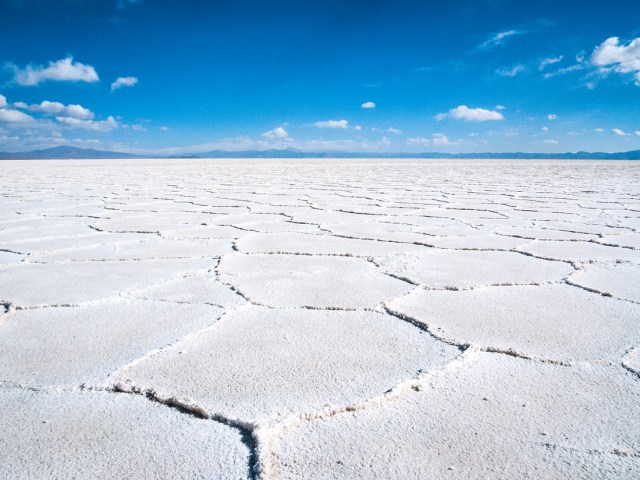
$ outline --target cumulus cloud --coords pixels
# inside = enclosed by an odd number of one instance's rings
[[[376,105],[374,102],[368,101],[361,105],[361,108],[368,109],[372,109],[376,107]]]
[[[548,114],[547,117],[549,120],[555,120],[557,119],[557,115],[555,114]]]
[[[543,131],[548,132],[549,130],[549,128],[545,126],[541,128],[542,130]]]
[[[560,62],[564,59],[563,55],[560,55],[556,57],[551,57],[544,59],[539,63],[538,68],[540,71],[544,70],[547,66],[555,64]]]
[[[348,128],[348,121],[346,120],[329,120],[327,121],[320,121],[315,123],[314,125],[318,128],[344,129]]]
[[[636,131],[633,133],[637,136],[640,136],[640,131]]]
[[[514,77],[521,73],[526,72],[526,67],[522,64],[517,64],[512,67],[506,67],[498,69],[495,72],[497,75],[505,77]]]
[[[111,85],[111,90],[112,92],[120,88],[125,87],[132,87],[138,83],[138,78],[134,76],[130,76],[128,77],[118,77]]]
[[[496,33],[491,35],[488,39],[477,46],[475,50],[485,51],[489,51],[497,47],[504,45],[508,38],[527,33],[526,31],[522,30],[516,30],[515,29]]]
[[[7,105],[7,101],[5,96],[0,94],[0,108],[5,108]]]
[[[73,104],[65,106],[64,104],[57,102],[46,101],[26,107],[33,112],[37,112],[64,117],[70,117],[80,119],[91,119],[94,117],[94,113],[90,110],[83,107],[81,105]]]
[[[282,127],[278,127],[274,129],[263,133],[262,136],[272,139],[284,139],[289,137],[289,135],[287,131]]]
[[[160,128],[159,126],[159,130],[167,132],[165,131],[169,131],[169,128],[165,126],[161,126]]]
[[[622,130],[618,128],[614,128],[611,130],[611,134],[617,136],[625,136],[628,134]]]
[[[612,69],[614,71],[620,73],[633,73],[636,85],[640,86],[640,37],[636,38],[625,45],[620,43],[619,37],[611,37],[595,48],[591,56],[591,63],[596,66],[604,70]]]
[[[70,117],[55,116],[58,123],[72,129],[83,129],[103,132],[110,131],[118,127],[119,125],[112,115],[105,120],[99,121],[87,120]]]
[[[505,106],[501,105],[497,105],[493,108],[496,110],[505,110],[506,108]]]
[[[448,118],[478,122],[488,121],[503,120],[504,116],[497,111],[493,111],[480,108],[470,108],[464,105],[461,105],[453,109],[452,109],[445,113],[438,114],[435,118],[438,120],[442,120]]]
[[[0,122],[5,123],[25,123],[34,121],[34,118],[27,114],[18,110],[6,109],[2,108],[4,109],[0,109]]]
[[[46,81],[94,82],[99,80],[98,74],[92,66],[73,61],[73,57],[70,56],[60,60],[48,62],[48,66],[36,65],[28,65],[23,69],[16,66],[12,66],[14,73],[14,80],[18,85],[25,86],[34,86]]]
[[[391,127],[387,129],[387,132],[395,135],[399,135],[402,134],[402,131],[398,129]]]
[[[361,125],[357,125],[353,128],[357,131],[361,131],[362,130],[362,126]]]

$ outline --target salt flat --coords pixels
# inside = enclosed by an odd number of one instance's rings
[[[0,389],[0,452],[0,478],[218,478],[222,479],[349,478],[599,478],[640,478],[640,162],[407,160],[249,159],[231,160],[4,161],[0,181]]]

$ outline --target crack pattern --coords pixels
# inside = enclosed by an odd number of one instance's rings
[[[640,386],[637,320],[640,316],[640,168],[629,163],[498,162],[489,164],[407,160],[185,161],[148,161],[142,169],[137,162],[46,162],[33,171],[33,163],[9,162],[0,184],[0,334],[1,392],[20,391],[33,395],[130,394],[238,431],[249,452],[247,478],[267,480],[286,476],[275,444],[292,433],[376,410],[382,416],[406,399],[441,387],[436,378],[454,378],[483,356],[524,363],[534,369],[577,369],[607,365],[622,378],[627,374]],[[304,318],[341,315],[350,322],[376,318],[378,334],[397,350],[382,353],[406,376],[379,391],[319,408],[300,406],[270,416],[234,416],[185,394],[185,385],[206,373],[195,360],[171,378],[170,389],[126,380],[129,373],[149,369],[173,354],[189,356],[205,338],[228,333],[254,311],[265,312],[254,321],[267,339],[279,317]],[[78,368],[61,382],[44,368],[27,376],[16,363],[28,352],[27,334],[56,321],[72,335],[82,336],[73,314],[97,311],[87,317],[85,329],[97,329],[107,343],[128,349],[137,344],[150,346],[113,369],[107,362]],[[398,328],[407,328],[436,347],[457,353],[443,365],[418,368],[398,354],[409,346],[394,337]],[[581,447],[568,438],[545,444],[547,449],[594,456],[612,455],[624,462],[638,459],[638,446],[604,449]],[[116,328],[132,311],[144,318],[142,305],[163,319],[164,334],[157,337],[141,328]],[[303,367],[274,356],[262,358],[275,379]],[[337,325],[322,334],[328,347],[349,333]],[[283,349],[293,351],[305,338],[282,330]],[[239,335],[236,355],[251,356],[244,342],[250,337]],[[366,377],[350,379],[353,385],[376,381],[375,368]],[[324,361],[319,355],[308,374],[312,378]],[[346,351],[342,374],[355,364]],[[81,175],[66,171],[82,164]]]

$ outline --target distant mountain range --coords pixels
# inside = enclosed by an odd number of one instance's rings
[[[71,159],[120,159],[143,158],[392,158],[465,159],[563,159],[640,160],[640,150],[613,153],[595,152],[537,153],[514,152],[500,153],[485,152],[481,153],[466,153],[456,154],[437,152],[413,153],[331,152],[304,152],[293,149],[275,150],[224,151],[218,150],[193,154],[169,156],[144,156],[128,153],[78,148],[69,146],[60,146],[47,149],[16,153],[0,152],[0,160]]]

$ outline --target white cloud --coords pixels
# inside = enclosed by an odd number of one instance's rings
[[[27,103],[19,101],[20,102],[15,102],[13,103],[13,107],[16,108],[26,109],[30,106]]]
[[[538,68],[540,71],[544,70],[547,66],[555,64],[560,62],[564,59],[563,55],[560,55],[556,57],[550,57],[542,60],[539,64]]]
[[[498,69],[494,72],[498,75],[505,77],[514,77],[521,73],[526,72],[526,67],[522,64],[517,64],[512,67],[506,67]]]
[[[165,131],[169,131],[169,128],[165,126],[161,126],[160,128],[159,126],[159,130],[167,132]]]
[[[605,69],[610,68],[619,73],[634,73],[634,77],[636,81],[636,85],[640,86],[640,37],[636,38],[625,45],[620,43],[619,37],[610,37],[594,49],[591,58],[591,63],[596,66]]]
[[[17,110],[7,109],[0,109],[0,122],[13,123],[23,123],[30,122],[34,121],[34,118],[23,112]]]
[[[289,135],[287,131],[282,127],[278,127],[274,129],[263,133],[262,136],[273,139],[283,139],[289,137]]]
[[[577,64],[571,66],[559,69],[555,71],[544,74],[544,78],[547,79],[566,74],[578,71],[584,70],[585,66],[582,64]]]
[[[640,131],[636,131],[633,133],[637,136],[640,136]]]
[[[314,125],[318,128],[327,128],[340,129],[344,129],[348,128],[348,121],[346,120],[329,120],[327,121],[320,121],[315,123]]]
[[[391,127],[387,129],[387,132],[395,135],[399,135],[402,134],[402,131],[398,129]]]
[[[0,108],[5,108],[7,105],[6,97],[5,96],[0,94]]]
[[[550,140],[544,140],[544,142],[543,143],[551,145],[556,145],[560,143],[558,141],[553,139],[548,139]]]
[[[361,108],[368,109],[372,109],[376,107],[376,105],[374,102],[368,101],[361,105]]]
[[[617,136],[625,136],[628,134],[622,130],[618,128],[615,128],[611,130],[611,134]]]
[[[358,125],[357,125],[353,128],[357,131],[361,131],[362,130],[362,126]]]
[[[120,88],[125,87],[132,87],[138,83],[138,78],[134,76],[130,76],[128,77],[118,77],[111,85],[111,90],[112,92]]]
[[[503,120],[504,116],[500,113],[496,111],[493,111],[480,108],[470,108],[464,105],[462,105],[448,111],[450,112],[437,114],[436,116],[436,120],[442,120],[446,118],[450,118],[462,120],[479,122],[488,121]]]
[[[496,47],[504,45],[505,41],[510,38],[514,36],[521,35],[528,32],[521,30],[509,30],[493,34],[484,42],[480,44],[476,47],[476,50],[488,51],[493,49]]]
[[[81,119],[91,119],[95,116],[92,111],[83,107],[80,105],[74,104],[66,106],[63,103],[47,101],[46,100],[38,104],[28,106],[28,110],[62,117],[69,117]]]
[[[497,105],[493,108],[496,110],[505,110],[506,108],[505,106],[501,105]]]
[[[108,116],[106,120],[98,121],[78,119],[79,118],[57,116],[56,119],[58,123],[73,129],[82,129],[105,132],[110,131],[120,126],[113,116]]]
[[[34,86],[46,81],[50,81],[93,82],[97,82],[99,78],[95,70],[92,66],[73,61],[73,57],[70,56],[54,62],[52,61],[45,67],[41,65],[28,65],[23,69],[13,65],[14,74],[15,72],[14,80],[18,85],[27,86]]]
[[[596,132],[600,133],[604,131],[604,129],[602,128],[596,128],[595,127],[594,132]]]
[[[549,128],[545,126],[543,128],[542,126],[542,131],[548,132],[549,130]]]
[[[547,117],[549,120],[555,120],[557,119],[557,115],[555,114],[548,114]]]
[[[460,142],[454,141],[456,142],[451,141],[447,136],[441,133],[436,133],[432,135],[432,138],[418,137],[408,138],[406,144],[413,146],[449,146],[456,145]]]

